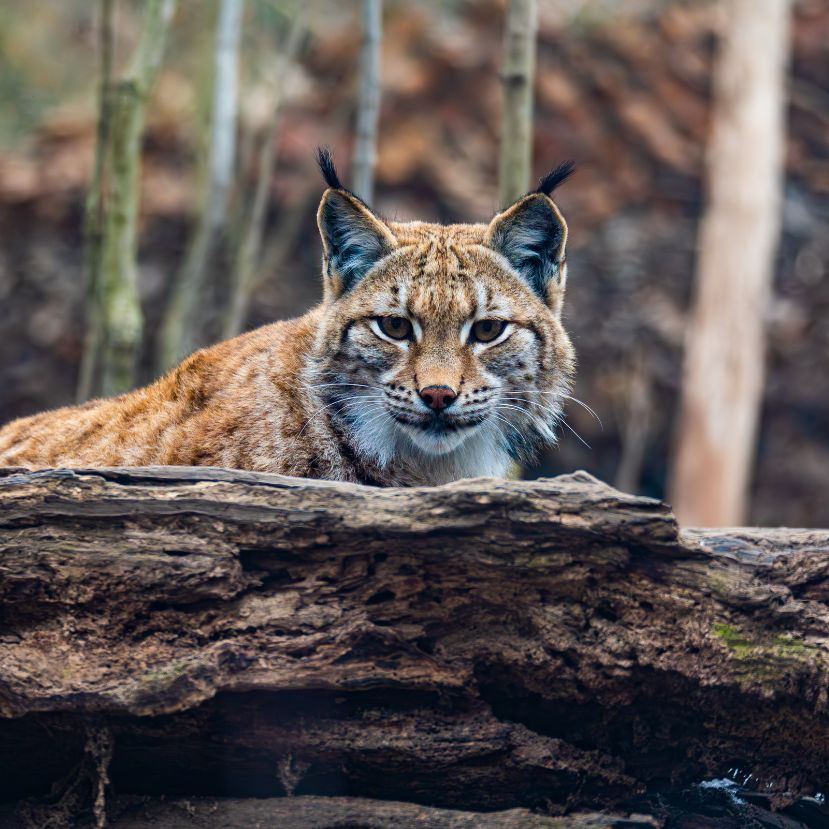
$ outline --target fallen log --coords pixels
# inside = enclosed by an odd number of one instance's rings
[[[0,801],[42,794],[89,756],[90,733],[104,733],[112,744],[106,775],[119,794],[165,797],[349,796],[474,811],[526,809],[552,816],[578,810],[620,809],[635,800],[736,771],[776,806],[824,790],[829,774],[827,667],[829,660],[829,532],[801,530],[680,531],[664,503],[616,491],[583,473],[538,482],[464,481],[437,488],[393,490],[215,469],[173,467],[43,471],[3,470],[0,488]]]
[[[214,827],[219,825],[225,829],[248,829],[253,826],[274,827],[281,829],[330,829],[334,827],[359,827],[363,829],[502,829],[627,829],[652,829],[658,825],[648,816],[615,817],[593,813],[559,817],[540,816],[525,809],[512,809],[498,812],[478,813],[441,809],[400,802],[369,800],[355,798],[302,796],[265,799],[207,799],[121,803],[117,804],[120,812],[113,825],[113,829],[151,829],[162,826],[166,829],[184,829],[195,826]]]

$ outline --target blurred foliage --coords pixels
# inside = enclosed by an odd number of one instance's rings
[[[64,0],[60,2],[34,3],[23,0],[5,0],[0,7],[0,146],[18,147],[36,131],[45,114],[58,105],[94,106],[94,98],[91,94],[95,81],[96,63],[93,21],[94,4],[86,0]]]
[[[44,119],[62,110],[82,110],[88,117],[94,112],[97,63],[95,30],[97,4],[91,0],[60,0],[56,2],[32,2],[25,0],[4,0],[0,7],[0,148],[19,149],[37,132]],[[211,0],[189,0],[179,5],[165,63],[168,71],[189,81],[187,90],[180,90],[175,103],[182,127],[195,140],[199,141],[208,118],[212,64],[209,58],[217,5]],[[242,69],[256,76],[267,75],[268,66],[274,62],[273,44],[283,37],[295,12],[296,3],[276,0],[249,0],[244,52],[248,57]],[[141,0],[119,0],[117,7],[116,75],[135,45],[140,28]]]

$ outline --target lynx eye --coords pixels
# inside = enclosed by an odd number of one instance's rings
[[[393,339],[401,340],[410,338],[413,330],[411,322],[406,317],[392,316],[377,318],[377,323],[381,331],[387,336]]]
[[[484,343],[491,342],[498,338],[503,332],[506,326],[506,322],[502,320],[484,319],[474,323],[471,330],[471,340]]]

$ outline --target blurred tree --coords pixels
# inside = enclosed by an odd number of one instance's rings
[[[536,50],[537,16],[537,0],[508,0],[502,73],[503,101],[499,169],[499,184],[500,206],[506,207],[528,191],[531,172],[533,111],[533,96]]]
[[[362,40],[360,64],[360,85],[355,142],[352,162],[353,170],[352,179],[354,192],[369,203],[373,200],[381,85],[382,0],[362,0]]]
[[[114,0],[101,0],[99,30],[100,76],[98,91],[98,108],[95,153],[93,173],[85,204],[84,226],[87,291],[86,311],[87,319],[84,349],[81,361],[78,385],[76,395],[77,403],[91,398],[99,361],[102,331],[101,306],[101,260],[105,219],[105,201],[107,189],[106,172],[111,126],[110,100],[112,76],[112,61],[114,42],[113,18]]]
[[[236,251],[231,272],[230,296],[222,322],[222,337],[226,339],[237,335],[243,330],[259,264],[268,202],[273,176],[286,80],[292,64],[296,58],[306,30],[306,7],[300,5],[296,11],[276,68],[271,117],[260,146],[257,167],[257,179],[250,210],[246,210],[244,200],[240,210],[241,217],[240,242]]]
[[[726,526],[744,523],[764,377],[764,319],[781,219],[784,136],[784,92],[789,43],[790,0],[765,0],[761,14],[755,0],[726,0],[727,22],[715,69],[712,126],[707,165],[709,201],[700,229],[697,286],[688,329],[677,450],[670,491],[678,517],[685,525]]]
[[[106,133],[110,144],[105,151],[98,148],[101,170],[96,170],[98,194],[91,198],[99,204],[106,194],[106,215],[102,233],[90,235],[89,243],[97,248],[89,251],[90,272],[96,282],[88,287],[92,308],[88,323],[96,329],[88,339],[88,347],[93,353],[85,358],[84,380],[89,394],[116,394],[130,389],[133,384],[137,352],[141,342],[143,319],[137,288],[136,258],[141,146],[147,101],[162,60],[167,33],[177,0],[147,0],[144,4],[144,22],[138,45],[128,70],[119,81],[109,84],[109,94],[102,95],[106,108],[101,121],[112,120]],[[102,188],[108,179],[110,187],[105,195]]]
[[[618,419],[621,425],[621,451],[614,481],[614,487],[626,492],[636,492],[639,487],[643,467],[645,463],[648,440],[651,434],[654,404],[651,371],[644,348],[638,348],[632,355],[629,367],[623,372],[620,385],[624,388],[624,397]]]
[[[156,366],[160,372],[168,369],[192,351],[203,345],[203,310],[210,262],[226,230],[228,208],[234,177],[239,88],[238,79],[239,44],[245,0],[220,0],[215,39],[212,113],[205,193],[194,236],[186,259],[176,278],[169,306],[162,326]]]

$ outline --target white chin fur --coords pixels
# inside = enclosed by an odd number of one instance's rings
[[[441,434],[437,434],[408,426],[403,424],[400,429],[412,443],[420,450],[431,455],[443,455],[451,452],[460,447],[472,433],[476,430],[474,426]]]
[[[423,485],[436,485],[463,478],[482,477],[505,477],[510,467],[511,459],[501,447],[499,429],[492,423],[487,421],[477,426],[439,436],[398,423],[389,415],[379,418],[373,409],[367,419],[368,426],[358,426],[354,435],[357,450],[384,467],[398,458],[404,462],[408,469],[417,473]]]

